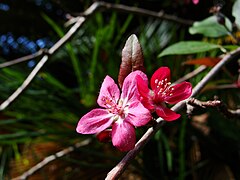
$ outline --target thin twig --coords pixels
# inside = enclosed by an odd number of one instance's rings
[[[208,101],[201,101],[195,98],[189,98],[186,103],[186,108],[187,110],[186,111],[189,119],[190,118],[191,118],[193,112],[196,107],[204,108],[211,107],[216,107],[220,106],[222,102],[218,100]]]
[[[10,66],[26,61],[31,60],[31,59],[39,57],[43,55],[45,50],[44,49],[40,49],[40,50],[32,54],[24,56],[24,57],[19,58],[5,62],[0,64],[0,68],[2,68]]]
[[[192,110],[193,111],[195,107],[205,108],[212,107],[216,108],[223,114],[228,118],[240,118],[240,109],[233,110],[228,108],[225,103],[217,99],[210,101],[201,101],[195,98],[189,98],[187,101],[187,112],[188,114],[192,114]]]
[[[41,162],[38,163],[27,171],[25,172],[21,175],[17,177],[12,179],[13,180],[26,180],[27,178],[35,173],[51,162],[68,154],[72,152],[76,149],[81,147],[86,146],[90,144],[92,140],[93,139],[89,138],[81,142],[79,142],[77,143],[72,146],[70,146],[54,154],[44,158]]]
[[[234,84],[224,84],[215,86],[211,86],[204,88],[204,91],[211,90],[219,90],[222,89],[220,90],[225,89],[234,89],[239,88],[238,84],[236,83],[232,83]]]
[[[211,107],[215,107],[219,106],[222,102],[220,100],[206,101],[201,101],[195,98],[189,98],[187,102],[187,104],[194,106],[197,106],[202,108]]]
[[[118,179],[124,171],[129,164],[131,160],[135,158],[135,157],[156,132],[165,124],[165,121],[161,120],[163,119],[158,117],[156,126],[149,128],[147,131],[136,144],[134,149],[128,152],[122,160],[107,174],[106,180],[109,180]],[[203,88],[218,72],[225,64],[235,58],[240,56],[240,48],[239,48],[225,55],[219,63],[213,67],[203,79],[194,87],[193,92],[191,96],[192,97],[198,94]],[[186,103],[186,100],[178,103],[170,109],[174,111],[178,111],[182,109]]]
[[[197,75],[207,69],[207,66],[203,65],[199,66],[198,68],[191,72],[187,74],[173,83],[172,85],[177,84],[192,78],[193,77]]]
[[[238,118],[239,120],[240,116],[240,109],[235,109],[237,110],[228,110],[233,116]]]
[[[163,11],[157,12],[141,8],[135,7],[119,4],[115,4],[103,2],[99,1],[100,2],[96,2],[101,10],[112,10],[125,13],[130,13],[144,16],[156,18],[164,20],[170,21],[184,25],[190,26],[194,23],[193,22],[192,20],[188,20],[171,15],[167,14],[166,15]],[[65,25],[67,26],[75,22],[75,18],[71,18]],[[80,16],[85,16],[85,13],[81,13]],[[76,17],[76,21],[77,19],[79,17]]]
[[[218,107],[218,109],[223,115],[229,119],[233,119],[234,118],[236,119],[240,119],[240,109],[233,110],[228,108],[222,101],[221,103]]]

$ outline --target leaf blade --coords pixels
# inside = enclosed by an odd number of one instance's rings
[[[232,10],[232,14],[235,18],[235,22],[238,26],[239,28],[240,26],[240,15],[239,11],[240,7],[240,0],[236,0],[233,6]]]
[[[192,34],[201,34],[207,37],[218,37],[226,35],[229,35],[228,28],[231,32],[232,28],[232,25],[230,21],[227,17],[223,17],[225,18],[225,23],[226,27],[220,24],[219,23],[216,16],[211,16],[201,21],[194,22],[193,26],[189,28],[189,33]],[[225,28],[227,27],[228,29],[227,29]]]
[[[161,57],[168,55],[178,55],[191,54],[208,51],[211,50],[219,48],[221,48],[221,46],[219,45],[205,42],[197,41],[183,41],[176,43],[168,47],[161,52],[158,56],[158,58]]]

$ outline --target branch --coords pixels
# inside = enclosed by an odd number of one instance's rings
[[[196,107],[206,108],[209,107],[216,107],[220,106],[220,105],[222,102],[218,100],[208,101],[201,101],[197,99],[193,98],[189,98],[186,103],[187,113],[189,118],[191,117],[192,113]]]
[[[240,119],[240,109],[232,110],[233,109],[228,109],[228,108],[222,101],[221,104],[217,107],[219,111],[223,114],[228,118],[232,118],[231,119],[233,118]]]
[[[158,117],[156,126],[149,128],[147,131],[136,144],[134,149],[128,152],[122,160],[107,174],[106,180],[118,179],[124,171],[129,164],[131,160],[135,158],[135,157],[156,132],[165,124],[165,120],[164,122],[163,119],[159,118]],[[240,48],[239,48],[225,55],[219,63],[213,67],[203,79],[194,87],[193,92],[191,96],[192,97],[198,94],[203,88],[218,72],[225,64],[235,58],[240,56]],[[181,110],[184,106],[186,102],[186,100],[178,103],[170,109],[174,110],[172,111],[177,111]]]
[[[43,55],[45,51],[44,49],[40,49],[40,50],[32,54],[19,58],[9,61],[5,62],[1,64],[0,63],[0,68],[2,68],[17,64],[22,62],[27,61],[32,59]]]
[[[207,108],[208,107],[214,107],[216,108],[227,117],[230,118],[240,118],[240,109],[234,110],[228,109],[228,106],[227,108],[226,104],[219,100],[207,101],[201,101],[197,99],[193,98],[189,98],[187,102],[187,113],[190,114],[191,114],[195,107]]]
[[[12,179],[13,180],[26,180],[27,178],[35,173],[45,166],[51,162],[72,152],[76,149],[81,147],[89,145],[92,140],[92,139],[89,138],[81,142],[79,142],[72,146],[70,146],[54,154],[44,158],[41,162],[38,163],[27,171],[25,172],[21,175],[17,177]]]
[[[172,85],[177,84],[192,78],[202,72],[207,69],[207,66],[203,65],[199,66],[198,68],[191,72],[187,74],[173,83],[174,84]]]
[[[197,106],[202,108],[211,107],[215,107],[220,106],[220,105],[222,102],[218,100],[208,101],[201,101],[195,98],[189,98],[187,102],[187,104],[191,105],[192,106]]]
[[[194,23],[193,22],[192,20],[188,20],[164,13],[164,11],[157,12],[141,8],[128,6],[127,5],[117,4],[108,3],[100,1],[98,2],[94,2],[97,4],[101,10],[112,10],[125,13],[130,13],[145,16],[156,18],[164,20],[170,21],[188,26],[190,26]],[[75,22],[75,18],[72,18],[65,24],[66,26]],[[85,16],[85,13],[81,13],[80,16]],[[77,16],[76,19],[78,18]]]

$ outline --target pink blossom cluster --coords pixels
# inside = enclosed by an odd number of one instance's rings
[[[143,72],[138,70],[130,73],[124,80],[122,88],[120,93],[118,86],[110,76],[106,76],[102,84],[97,101],[98,105],[103,108],[97,108],[92,110],[81,118],[76,129],[78,133],[85,134],[97,134],[98,139],[101,141],[108,139],[112,140],[113,145],[122,151],[128,151],[134,148],[136,141],[135,128],[143,126],[149,123],[152,119],[152,113],[155,113],[164,120],[169,121],[179,119],[180,115],[170,109],[166,106],[166,103],[170,104],[174,104],[187,98],[192,94],[192,87],[189,82],[185,82],[175,85],[171,85],[170,80],[170,71],[168,67],[160,67],[152,76],[150,80],[150,85],[151,89],[148,88],[148,78]]]

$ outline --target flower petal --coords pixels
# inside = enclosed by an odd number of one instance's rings
[[[136,140],[135,130],[133,126],[127,122],[123,121],[120,123],[117,122],[113,124],[112,129],[112,141],[113,145],[119,149],[119,150],[124,151],[128,151],[134,148]]]
[[[145,81],[147,81],[147,77],[146,74],[141,71],[137,70],[138,71],[131,72],[125,79],[123,83],[121,98],[122,99],[126,99],[128,102],[135,101],[135,100],[140,98],[140,96],[137,88],[136,77],[138,76],[143,77],[141,78]]]
[[[191,96],[192,92],[192,87],[191,83],[187,82],[182,82],[182,83],[175,85],[169,88],[174,88],[171,93],[173,95],[169,96],[166,96],[164,100],[166,100],[164,101],[170,104],[174,104],[186,99]]]
[[[156,110],[157,115],[167,121],[172,121],[177,119],[182,115],[178,114],[170,109],[166,107],[162,106],[158,106],[157,105]]]
[[[99,105],[99,106],[103,107],[108,108],[108,106],[106,106],[106,98],[108,101],[112,101],[116,105],[120,96],[120,92],[118,87],[117,85],[114,81],[110,76],[106,76],[101,86],[100,92],[98,97],[97,102]]]
[[[76,130],[78,133],[85,134],[93,134],[98,133],[104,130],[110,126],[112,126],[111,125],[113,121],[113,115],[108,112],[107,110],[98,108],[99,109],[94,109],[82,117],[78,123]]]
[[[167,79],[167,82],[170,82],[170,69],[167,67],[160,67],[159,69],[155,71],[151,78],[150,84],[153,91],[154,90],[158,88],[156,88],[157,84],[155,81],[157,80],[159,83],[159,81]]]
[[[192,1],[195,5],[199,3],[199,0],[192,0]]]
[[[141,97],[140,99],[142,104],[148,109],[151,110],[155,109],[152,99],[153,99],[154,94],[153,94],[154,92],[149,89],[148,86],[148,82],[145,81],[141,78],[143,77],[137,76],[136,78],[137,82],[137,86],[139,93]]]
[[[152,116],[151,115],[150,111],[143,106],[139,101],[137,101],[133,103],[128,107],[129,109],[128,115],[124,121],[127,121],[134,126],[138,127],[146,125],[151,119]]]
[[[144,81],[142,77],[138,75],[136,77],[137,82],[137,86],[139,93],[142,97],[146,97],[147,98],[149,94],[150,91],[148,87],[148,82]]]
[[[111,136],[112,130],[111,129],[107,129],[101,132],[96,135],[97,139],[101,142],[107,142],[111,141]]]

